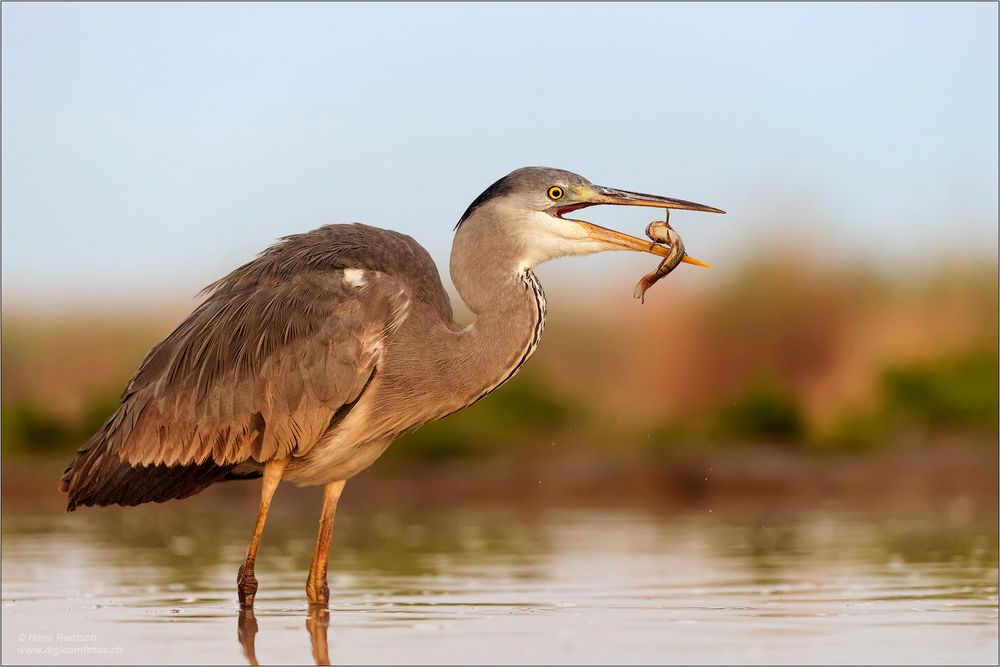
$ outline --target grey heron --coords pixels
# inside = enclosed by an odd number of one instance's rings
[[[324,487],[320,526],[306,587],[309,604],[327,606],[329,598],[326,571],[335,511],[346,481],[372,464],[395,438],[475,403],[511,378],[533,353],[542,333],[546,302],[532,267],[558,257],[625,249],[667,256],[668,248],[565,215],[600,203],[724,213],[718,209],[688,201],[597,186],[577,174],[552,168],[530,167],[515,170],[491,185],[471,203],[456,225],[450,264],[453,283],[475,320],[466,327],[455,322],[449,298],[430,255],[408,235],[360,224],[332,225],[287,237],[205,289],[207,298],[168,336],[152,349],[128,384],[117,409],[76,454],[62,476],[61,490],[68,494],[68,507],[117,504],[125,506],[189,497],[218,481],[263,477],[257,522],[236,584],[241,605],[252,606],[257,587],[253,566],[271,501],[280,480]]]

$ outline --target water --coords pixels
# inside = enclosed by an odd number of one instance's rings
[[[338,518],[331,564],[331,610],[307,613],[304,588],[318,506],[310,504],[278,511],[268,526],[257,567],[260,588],[254,614],[241,615],[235,603],[235,577],[253,518],[250,505],[225,505],[206,498],[154,507],[81,511],[73,515],[5,511],[3,549],[3,663],[248,663],[338,662],[347,663],[674,662],[840,663],[844,662],[997,663],[997,537],[995,524],[942,519],[874,520],[819,513],[779,517],[736,515],[721,511],[660,515],[648,510],[530,510],[506,508],[412,512],[348,508]]]

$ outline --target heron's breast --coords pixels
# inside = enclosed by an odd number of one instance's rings
[[[289,481],[305,486],[320,485],[335,481],[347,479],[370,466],[391,443],[392,438],[378,431],[378,420],[372,419],[373,398],[379,388],[377,379],[373,385],[335,428],[328,432],[304,455],[290,460],[284,476]]]

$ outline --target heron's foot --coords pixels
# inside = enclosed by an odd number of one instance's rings
[[[237,586],[239,601],[242,607],[252,607],[254,603],[254,599],[258,588],[258,582],[254,575],[254,570],[252,564],[248,566],[246,563],[240,567],[237,579]]]
[[[316,581],[311,577],[307,580],[306,589],[307,597],[310,607],[317,607],[328,608],[330,593],[326,580]]]

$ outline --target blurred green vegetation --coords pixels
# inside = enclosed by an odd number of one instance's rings
[[[878,400],[867,406],[845,409],[832,427],[817,437],[823,445],[836,449],[851,450],[866,450],[875,448],[889,435],[902,432],[943,433],[960,433],[997,437],[1000,420],[1000,393],[998,389],[999,370],[997,349],[973,349],[934,360],[890,365],[881,373],[881,393]]]
[[[62,414],[33,401],[13,402],[4,402],[0,411],[2,415],[2,439],[4,452],[26,452],[42,454],[53,452],[70,451],[82,445],[91,435],[97,431],[119,404],[119,392],[108,392],[90,400],[80,415]]]
[[[889,367],[883,376],[885,392],[887,417],[913,425],[928,428],[971,428],[995,431],[1000,415],[1000,393],[998,389],[998,356],[996,350],[982,349],[935,361]]]
[[[513,443],[535,443],[563,432],[582,417],[582,412],[569,397],[559,395],[539,377],[525,375],[512,380],[493,392],[488,398],[450,416],[427,425],[401,439],[383,454],[383,460],[389,462],[415,459],[438,460],[480,456],[498,453]]]
[[[940,434],[949,433],[997,437],[1000,420],[999,366],[997,350],[976,349],[930,361],[925,360],[888,365],[880,374],[880,390],[877,396],[863,405],[848,405],[841,408],[827,424],[810,422],[797,396],[773,374],[762,373],[755,375],[742,390],[720,406],[701,415],[686,415],[682,420],[672,419],[660,425],[653,436],[654,443],[671,443],[680,440],[702,446],[708,443],[763,443],[846,451],[863,451],[875,448],[895,435],[922,433]]]
[[[806,433],[806,424],[802,409],[792,392],[775,377],[766,373],[756,375],[732,401],[721,406],[710,418],[711,433],[719,438],[741,440],[764,440],[789,444],[801,442]]]

